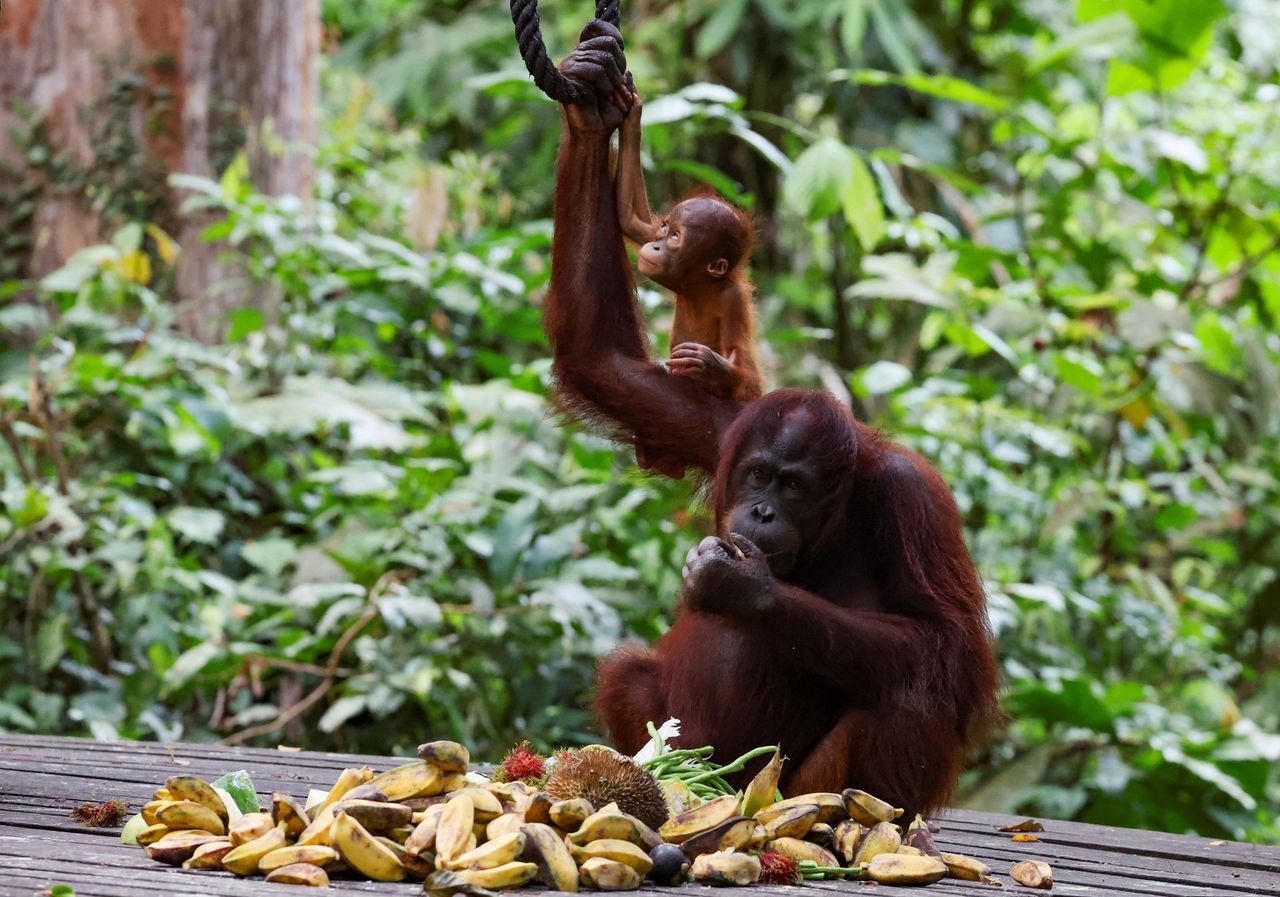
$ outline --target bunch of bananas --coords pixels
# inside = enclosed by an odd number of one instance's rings
[[[242,877],[263,873],[268,881],[326,887],[331,873],[383,881],[420,880],[430,897],[487,897],[495,890],[535,883],[547,890],[575,892],[581,888],[610,891],[637,889],[645,879],[661,885],[677,885],[689,880],[714,885],[749,885],[761,879],[763,852],[788,858],[805,878],[865,878],[889,884],[927,884],[947,876],[990,882],[987,866],[969,858],[939,852],[920,817],[904,831],[893,822],[903,812],[865,792],[815,793],[776,801],[782,759],[778,752],[743,792],[720,795],[674,815],[656,831],[612,802],[597,808],[584,798],[557,801],[523,782],[492,782],[468,774],[468,749],[454,742],[439,741],[421,745],[418,759],[377,775],[368,767],[345,769],[328,792],[313,791],[305,803],[279,791],[272,795],[270,809],[259,809],[251,796],[244,812],[206,781],[191,775],[172,776],[144,807],[135,827],[137,841],[153,860],[189,869],[225,870]]]

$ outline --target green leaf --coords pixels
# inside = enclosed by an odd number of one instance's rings
[[[366,695],[351,695],[339,699],[332,704],[320,719],[318,725],[320,730],[327,733],[334,732],[350,719],[364,712],[367,708],[368,699]]]
[[[841,203],[845,219],[855,231],[864,250],[871,251],[884,236],[885,228],[883,210],[873,177],[861,157],[851,153],[849,157],[851,165],[850,177],[841,195]]]
[[[721,0],[713,6],[713,11],[699,31],[695,43],[695,55],[702,60],[722,50],[737,31],[750,0]]]
[[[810,221],[818,221],[831,215],[841,208],[852,181],[855,166],[861,166],[861,161],[851,149],[835,138],[825,137],[812,144],[796,159],[792,169],[784,181],[782,190],[784,203]]]
[[[249,542],[242,546],[241,555],[246,561],[273,578],[281,575],[285,569],[294,559],[297,554],[297,547],[290,539],[280,538],[267,538]]]
[[[868,0],[846,0],[841,16],[840,29],[840,40],[845,52],[854,57],[859,56],[866,31],[868,18]]]
[[[1008,100],[963,80],[945,75],[928,75],[920,73],[897,74],[873,69],[862,69],[851,71],[841,70],[832,71],[828,77],[832,80],[849,80],[855,83],[875,86],[894,85],[946,100],[983,107],[995,111],[1005,111],[1010,105]]]
[[[855,385],[859,394],[864,396],[884,395],[898,390],[910,383],[912,379],[912,371],[899,363],[888,361],[878,361],[864,368],[855,378]]]
[[[223,513],[212,509],[181,506],[172,510],[167,517],[168,523],[173,530],[190,541],[205,544],[214,544],[222,533],[226,520]]]
[[[246,770],[241,769],[223,775],[210,783],[215,788],[220,789],[230,795],[239,810],[243,813],[258,812],[260,808],[257,793],[249,775]]]
[[[1099,396],[1103,393],[1102,372],[1100,365],[1091,358],[1086,359],[1082,356],[1078,361],[1063,355],[1059,355],[1054,359],[1055,369],[1060,380],[1077,389],[1091,396]]]
[[[64,612],[49,617],[42,622],[37,632],[36,647],[39,669],[43,672],[48,673],[66,653],[69,618]]]
[[[241,342],[249,334],[261,331],[265,325],[265,318],[262,312],[257,309],[248,307],[234,309],[228,316],[230,326],[227,338],[228,342],[235,343]]]

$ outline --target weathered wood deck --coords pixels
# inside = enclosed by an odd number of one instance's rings
[[[212,779],[230,770],[247,769],[265,802],[274,789],[304,797],[310,787],[328,788],[341,768],[367,763],[380,771],[394,764],[389,758],[312,752],[291,753],[203,744],[105,743],[65,738],[0,735],[0,895],[37,895],[60,883],[73,886],[77,895],[240,895],[258,897],[299,893],[298,889],[214,872],[189,872],[154,863],[137,847],[119,844],[119,828],[88,829],[68,816],[79,803],[121,798],[135,813],[167,777],[181,770]],[[1053,865],[1057,894],[1186,895],[1280,894],[1280,848],[1047,820],[1039,843],[1017,843],[995,829],[1019,819],[957,810],[942,818],[938,846],[982,859],[1005,884],[1003,892],[1036,893],[1015,884],[1007,875],[1011,863],[1023,859],[1041,859]],[[333,889],[391,895],[421,893],[417,883],[395,884],[334,880]],[[994,891],[989,885],[945,880],[923,891],[935,895]],[[802,887],[811,893],[880,887],[858,882],[814,882]],[[755,886],[744,893],[759,897],[798,897],[803,889]],[[678,890],[706,892],[690,885]],[[647,889],[670,894],[673,889]]]

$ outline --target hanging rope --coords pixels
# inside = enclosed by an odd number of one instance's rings
[[[510,0],[510,7],[517,40],[521,55],[537,87],[550,98],[558,102],[579,105],[594,102],[594,92],[575,84],[560,73],[548,55],[540,31],[540,20],[537,9],[537,0]],[[616,27],[620,21],[619,0],[596,0],[596,17]]]

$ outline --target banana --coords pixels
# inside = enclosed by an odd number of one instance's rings
[[[402,881],[406,875],[406,869],[389,847],[378,841],[352,816],[344,812],[337,812],[333,826],[334,846],[345,862],[365,876],[376,881]]]
[[[403,844],[407,851],[415,856],[419,856],[429,849],[434,849],[439,823],[446,805],[437,805],[427,809],[409,837]]]
[[[467,772],[470,762],[469,750],[464,746],[454,741],[435,741],[420,745],[417,750],[418,757],[425,762],[434,766],[445,773],[454,773],[463,774]]]
[[[915,847],[903,843],[897,850],[896,853],[905,855],[918,856],[925,856],[926,854],[921,850]]]
[[[555,803],[543,792],[537,792],[530,796],[523,808],[523,814],[525,822],[549,825],[555,824],[550,814],[550,810]],[[579,825],[572,825],[567,831],[575,830]],[[580,826],[582,820],[578,820]]]
[[[343,770],[325,798],[312,813],[313,819],[315,814],[346,796],[349,791],[370,781],[373,776],[372,767],[366,766],[358,768],[347,768]]]
[[[182,869],[221,869],[223,857],[233,849],[232,843],[224,838],[202,844],[197,848],[189,859],[182,863]]]
[[[815,823],[803,837],[803,839],[820,845],[829,849],[834,841],[834,830],[832,826],[822,823]]]
[[[848,817],[844,798],[839,794],[831,792],[813,792],[792,797],[773,803],[754,814],[758,822],[765,823],[775,815],[797,805],[816,805],[820,809],[817,822],[833,825]]]
[[[1017,882],[1026,887],[1036,889],[1053,889],[1053,874],[1050,865],[1042,861],[1031,860],[1017,863],[1010,870],[1010,876]]]
[[[220,836],[227,834],[224,819],[201,803],[188,800],[181,800],[167,803],[155,813],[158,822],[165,825],[172,830],[202,830]]]
[[[323,868],[312,864],[300,863],[277,868],[266,876],[266,882],[294,885],[300,885],[325,888],[329,887],[329,880],[328,875]]]
[[[833,854],[820,846],[804,840],[792,838],[781,838],[770,841],[767,850],[783,854],[797,862],[808,861],[815,862],[818,866],[830,867],[842,865]]]
[[[331,808],[334,814],[345,812],[361,823],[369,831],[375,833],[383,833],[402,825],[406,825],[411,822],[413,811],[408,807],[400,803],[345,799],[337,802]]]
[[[452,793],[452,799],[463,795],[472,802],[474,809],[473,816],[476,823],[487,823],[503,813],[502,804],[496,795],[484,788],[478,787],[466,787]]]
[[[370,781],[351,788],[341,799],[356,800],[368,800],[380,802],[385,802],[389,800],[388,795],[370,780]],[[404,802],[408,803],[408,798]]]
[[[686,840],[679,845],[687,858],[691,859],[701,854],[712,853],[728,849],[745,849],[755,836],[756,823],[754,819],[744,816],[737,816]],[[761,840],[769,840],[766,834]]]
[[[643,823],[633,817],[618,811],[615,805],[611,805],[614,809],[605,808],[587,817],[577,831],[568,836],[571,843],[580,846],[596,840],[613,838],[630,841],[638,846],[647,846],[643,830]]]
[[[740,815],[741,795],[733,794],[715,798],[671,818],[661,826],[658,832],[663,839],[671,843],[681,843],[695,835],[713,828],[731,818]]]
[[[301,802],[280,790],[272,793],[272,820],[275,825],[285,824],[286,837],[295,838],[310,825],[310,819]]]
[[[901,815],[903,811],[883,800],[861,790],[849,788],[844,790],[842,794],[847,815],[862,824],[871,828],[879,822],[889,822]]]
[[[265,812],[257,812],[243,815],[229,826],[228,836],[234,846],[239,846],[262,836],[274,828],[271,815]]]
[[[933,841],[931,832],[927,824],[918,813],[915,818],[909,826],[903,840],[905,844],[914,847],[931,856],[939,856],[939,852]]]
[[[300,846],[309,846],[313,845],[332,846],[333,825],[335,820],[335,811],[332,805],[320,809],[314,816],[310,825],[297,836],[296,843]]]
[[[153,800],[170,800],[174,799],[171,793],[166,787],[161,787],[156,790],[153,795]]]
[[[518,887],[531,881],[538,872],[538,867],[532,863],[516,861],[488,869],[470,869],[455,872],[460,878],[467,883],[484,888],[497,889]]]
[[[525,849],[525,835],[517,831],[484,844],[447,862],[446,867],[456,871],[467,869],[490,869],[516,861]]]
[[[834,829],[831,849],[843,860],[844,864],[852,864],[858,847],[867,830],[860,823],[847,819],[837,824]]]
[[[465,846],[468,840],[473,837],[472,828],[474,824],[474,804],[465,796],[451,798],[446,804],[443,812],[440,817],[435,839],[435,845],[438,865],[447,867],[452,860],[471,849]]]
[[[305,863],[318,866],[325,866],[339,859],[338,852],[331,847],[318,845],[297,846],[297,845],[282,847],[272,851],[261,858],[258,864],[259,872],[268,873],[282,867],[299,863]]]
[[[439,782],[439,793],[444,794],[448,794],[466,787],[470,784],[465,775],[460,773],[445,773],[441,775]]]
[[[458,873],[446,870],[437,870],[429,875],[423,884],[423,888],[428,897],[497,897],[496,893],[485,888],[474,885],[462,879]]]
[[[175,802],[172,800],[154,800],[144,804],[140,812],[145,822],[149,825],[155,825],[160,823],[157,814],[159,810]]]
[[[146,846],[156,842],[172,831],[165,825],[161,823],[152,824],[138,832],[136,839],[138,846]]]
[[[399,801],[422,796],[430,796],[441,793],[440,787],[443,774],[437,767],[422,761],[413,761],[374,776],[364,787],[372,787],[384,793],[388,801]]]
[[[695,882],[707,885],[732,886],[743,886],[755,883],[760,878],[761,868],[759,858],[752,855],[735,851],[725,851],[698,856],[693,862],[691,870]]]
[[[770,760],[755,776],[744,791],[742,806],[740,812],[742,816],[754,816],[756,812],[775,802],[784,759],[780,750],[776,750]]]
[[[172,800],[181,801],[191,801],[202,805],[219,817],[225,826],[228,821],[228,810],[222,799],[210,784],[195,775],[177,775],[166,779],[165,788]]]
[[[805,805],[801,804],[789,808],[773,816],[764,824],[770,840],[783,837],[802,838],[808,833],[817,820],[820,808],[816,805]]]
[[[380,835],[375,838],[390,850],[404,867],[408,876],[418,880],[423,880],[436,869],[431,858],[411,855],[399,844],[387,836]]]
[[[942,852],[938,857],[945,865],[951,877],[962,880],[977,881],[991,872],[991,868],[986,864],[974,858],[952,853]]]
[[[414,830],[414,826],[410,824],[398,826],[392,828],[387,831],[387,837],[399,845],[403,845]]]
[[[574,847],[572,851],[573,858],[580,866],[590,859],[599,857],[626,864],[635,870],[643,878],[652,868],[653,862],[645,851],[631,842],[617,839],[600,839],[589,843],[582,847]]]
[[[547,811],[550,823],[567,832],[575,832],[594,811],[590,802],[584,798],[575,798],[551,803]],[[526,819],[530,818],[526,811]]]
[[[148,857],[159,862],[174,866],[178,866],[192,857],[196,849],[204,844],[225,839],[201,830],[184,830],[171,832],[144,848]]]
[[[898,885],[926,885],[935,883],[947,875],[947,866],[937,858],[929,856],[914,856],[891,853],[885,853],[877,856],[868,863],[861,864],[862,870],[871,880],[881,884]]]
[[[752,830],[751,834],[744,848],[754,851],[763,849],[768,840],[768,833],[764,826],[757,823]]]
[[[579,871],[581,883],[587,887],[603,891],[612,891],[633,890],[639,888],[643,877],[627,864],[601,857],[594,857],[582,864]]]
[[[868,862],[880,854],[894,854],[901,845],[901,836],[897,827],[891,823],[882,821],[874,824],[862,839],[854,858],[853,865],[860,865]]]
[[[525,820],[519,815],[515,813],[505,813],[486,824],[485,839],[491,841],[504,835],[519,831]]]
[[[273,851],[285,846],[287,840],[282,826],[277,826],[258,838],[236,847],[223,857],[223,867],[239,876],[248,876],[256,872],[261,859]]]
[[[525,837],[524,859],[535,864],[537,868],[537,879],[551,891],[578,892],[579,873],[569,849],[559,834],[548,825],[541,823],[525,823],[520,830]]]

